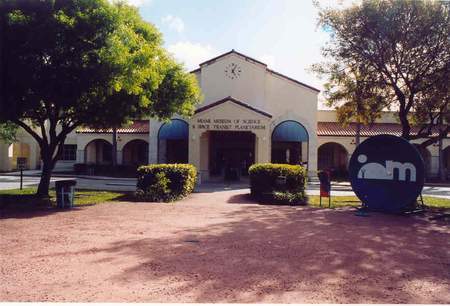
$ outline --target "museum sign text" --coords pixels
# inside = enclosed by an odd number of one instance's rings
[[[204,118],[200,118],[191,126],[195,129],[210,130],[240,130],[244,131],[255,130],[266,130],[266,124],[259,119],[218,119]]]

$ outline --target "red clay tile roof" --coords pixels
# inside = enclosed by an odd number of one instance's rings
[[[350,123],[348,126],[344,126],[337,122],[318,122],[317,129],[317,136],[356,136],[356,123]],[[375,123],[370,125],[362,125],[360,135],[363,137],[368,137],[377,135],[382,134],[388,134],[393,135],[400,136],[402,131],[400,124],[394,123]],[[413,127],[412,130],[413,133],[417,133],[419,129]],[[433,136],[437,136],[437,130],[431,135]]]
[[[356,136],[356,123],[351,123],[345,127],[337,122],[317,122],[317,136],[343,136],[352,137]],[[396,123],[373,123],[375,124],[361,126],[361,137],[368,137],[381,134],[389,134],[399,136],[401,135],[401,125]],[[129,126],[117,129],[118,134],[149,134],[149,120],[136,120]],[[78,133],[112,133],[112,129],[101,129],[83,128],[76,131]],[[418,128],[413,128],[413,133],[417,132]],[[437,132],[436,132],[431,136],[437,136]]]
[[[148,134],[149,132],[149,120],[135,120],[132,124],[126,127],[119,128],[116,133],[123,134]],[[107,129],[97,129],[87,128],[83,128],[76,131],[78,133],[112,133],[112,129],[111,128]]]

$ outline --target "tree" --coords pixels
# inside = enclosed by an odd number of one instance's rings
[[[379,92],[379,88],[372,86],[374,81],[365,72],[367,68],[365,65],[349,64],[346,66],[334,64],[329,66],[323,65],[313,65],[313,70],[321,76],[325,75],[329,77],[328,81],[325,85],[324,95],[328,106],[336,108],[338,121],[346,125],[352,122],[356,122],[356,135],[355,143],[359,146],[360,140],[360,128],[361,124],[370,124],[380,117],[381,112],[385,105]]]
[[[60,157],[66,136],[79,126],[104,127],[119,126],[136,117],[153,116],[166,119],[175,112],[189,116],[201,96],[194,76],[184,72],[181,68],[162,47],[161,35],[153,25],[143,21],[135,8],[119,2],[112,4],[105,0],[67,0],[21,1],[7,0],[0,3],[0,22],[3,26],[0,32],[1,79],[0,122],[10,121],[22,128],[39,143],[42,161],[42,174],[37,193],[40,196],[47,196],[51,174],[56,162]],[[172,77],[173,67],[177,67],[180,72],[172,84],[173,100],[159,100],[159,93],[167,90],[167,79]]]
[[[8,144],[14,143],[16,140],[17,126],[9,122],[5,123],[0,123],[0,140],[1,140]]]
[[[449,121],[440,120],[448,115],[450,96],[448,82],[450,75],[450,19],[449,14],[450,2],[417,0],[418,1],[398,0],[367,0],[345,9],[320,8],[319,24],[332,35],[329,43],[321,50],[328,61],[312,67],[317,73],[329,75],[325,93],[331,106],[338,106],[338,112],[342,121],[352,120],[355,115],[364,119],[380,115],[382,111],[388,109],[396,111],[402,127],[402,137],[409,140],[425,138],[421,145],[425,147],[434,143],[447,136],[450,131]],[[418,126],[418,132],[412,130],[413,126]]]

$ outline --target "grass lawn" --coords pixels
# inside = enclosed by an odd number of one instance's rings
[[[111,201],[130,200],[129,193],[92,190],[80,190],[76,189],[75,194],[75,206],[94,205],[99,203]],[[36,199],[35,197],[36,187],[31,188],[4,190],[0,190],[0,207],[5,206],[26,206],[36,204]],[[331,198],[331,208],[348,207],[361,207],[361,202],[356,196],[335,196]],[[433,197],[423,197],[425,205],[431,208],[450,209],[450,199],[445,199]],[[315,207],[319,207],[319,196],[308,196],[308,205]],[[50,200],[53,205],[56,205],[56,194],[54,189],[50,189]],[[322,207],[328,208],[328,198],[322,198]]]
[[[331,201],[331,208],[346,207],[361,207],[361,201],[355,196],[332,196]],[[423,199],[424,203],[427,207],[434,208],[446,209],[450,209],[450,199],[446,199],[434,197],[424,196]],[[319,196],[308,196],[308,205],[315,207],[319,207]],[[322,207],[328,208],[328,198],[322,198]]]
[[[92,205],[104,202],[115,201],[126,198],[127,193],[105,191],[91,190],[79,190],[75,189],[75,201],[74,205],[79,206],[88,205]],[[18,189],[6,190],[0,190],[0,206],[5,205],[11,206],[19,204],[24,206],[31,205],[35,204],[36,200],[35,195],[37,189],[33,187],[31,188]],[[53,205],[57,204],[56,203],[56,193],[54,189],[50,189],[50,200]]]

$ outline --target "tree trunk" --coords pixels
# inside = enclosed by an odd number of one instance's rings
[[[37,194],[38,197],[44,198],[49,196],[49,192],[50,182],[51,177],[54,166],[52,160],[48,158],[42,158],[43,166],[42,170],[41,177],[38,187]]]
[[[6,86],[5,84],[6,80],[6,69],[7,69],[5,60],[6,56],[4,53],[4,46],[6,42],[4,33],[5,32],[4,28],[6,27],[6,23],[3,17],[1,15],[0,18],[0,111],[3,112],[4,104],[6,103],[6,99],[7,91],[5,90]]]
[[[361,127],[361,123],[358,121],[356,125],[356,129],[355,144],[357,146],[359,146],[360,142],[360,135]]]
[[[113,127],[112,132],[112,166],[115,167],[116,167],[117,163],[117,128],[115,127]]]
[[[402,133],[401,137],[402,137],[407,140],[410,140],[410,134],[411,128],[408,121],[407,116],[404,112],[400,112],[399,119],[400,117],[400,121],[402,128]]]

